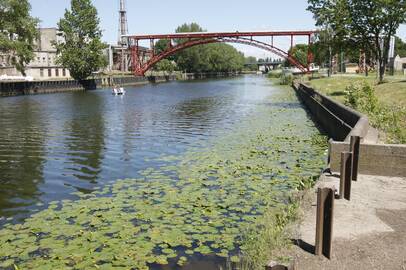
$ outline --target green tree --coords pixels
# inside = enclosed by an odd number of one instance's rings
[[[154,67],[155,70],[158,71],[164,71],[171,72],[175,71],[177,67],[175,62],[172,61],[168,59],[163,59],[157,63]]]
[[[316,39],[310,47],[311,52],[313,55],[313,60],[316,65],[323,66],[330,66],[330,57],[344,53],[345,59],[346,60],[352,63],[358,63],[359,61],[361,46],[352,43],[350,47],[349,44],[340,44],[343,46],[335,46],[335,44],[329,42],[328,32],[322,30],[316,34]],[[330,74],[332,71],[330,69]]]
[[[396,37],[395,40],[395,56],[398,55],[401,57],[406,57],[406,42],[403,41],[400,37]]]
[[[308,57],[308,54],[309,46],[305,44],[298,44],[289,50],[289,55],[293,56],[298,62],[304,66],[307,66],[308,62],[307,55]]]
[[[351,22],[349,0],[337,0],[333,1],[325,0],[308,0],[309,5],[308,10],[312,12],[316,21],[317,26],[321,27],[321,31],[317,35],[317,40],[312,47],[312,51],[315,57],[315,62],[319,64],[326,63],[329,68],[329,75],[332,75],[332,64],[333,56],[349,50],[356,50],[358,51],[364,47],[364,45],[358,42],[354,42],[349,39],[350,33],[348,26]]]
[[[249,56],[245,58],[245,63],[248,64],[256,64],[257,62],[257,58],[252,56]]]
[[[254,71],[258,70],[257,62],[257,58],[252,56],[247,56],[249,57],[245,57],[245,64],[247,65],[246,68],[247,70]]]
[[[244,63],[244,56],[233,47],[230,45],[217,43],[219,44],[197,45],[180,51],[173,56],[168,58],[170,60],[175,60],[179,70],[189,72],[210,72],[233,71],[239,71],[243,69]],[[176,33],[191,32],[205,32],[205,30],[196,23],[189,24],[183,24],[176,29]],[[168,40],[160,40],[155,44],[155,48],[158,53],[166,49],[168,45]],[[187,41],[183,39],[174,40],[175,45]]]
[[[35,41],[38,37],[38,26],[39,20],[30,16],[31,6],[27,0],[0,0],[0,52],[11,55],[11,64],[25,76],[25,67],[34,57],[34,53]]]
[[[329,0],[308,0],[309,5],[308,9],[313,13],[316,20],[317,25],[326,28],[331,34],[332,39],[332,44],[339,47],[346,46],[355,46],[360,47],[367,52],[371,50],[378,62],[379,82],[383,81],[388,59],[388,55],[391,36],[393,36],[400,25],[406,21],[406,0],[337,0],[333,1]]]
[[[207,50],[206,45],[198,45],[181,51],[174,55],[174,58],[180,70],[184,70],[187,72],[204,72],[208,70],[208,56],[206,53]],[[187,24],[185,23],[177,28],[175,32],[177,33],[192,32],[205,32],[205,30],[196,23]],[[185,42],[185,40],[180,39],[175,41],[178,44]]]
[[[388,61],[388,57],[391,37],[394,36],[400,24],[406,22],[406,0],[353,0],[350,8],[352,22],[349,26],[353,36],[358,37],[358,40],[364,43],[370,43],[374,44],[371,48],[378,62],[379,82],[383,82],[386,68]]]
[[[55,44],[59,56],[57,60],[58,63],[69,69],[72,77],[77,80],[83,80],[90,76],[94,72],[107,65],[107,60],[102,51],[108,46],[101,41],[102,33],[99,26],[100,20],[99,20],[96,8],[92,5],[91,0],[71,0],[71,10],[65,10],[64,18],[59,21],[58,26],[64,41]]]

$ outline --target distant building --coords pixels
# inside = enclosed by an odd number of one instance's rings
[[[345,66],[345,73],[355,74],[359,73],[360,67],[359,69],[359,64],[355,63],[346,63]]]
[[[65,79],[70,77],[69,71],[61,66],[56,64],[57,53],[55,48],[52,43],[55,41],[59,41],[60,37],[57,35],[58,31],[56,28],[42,28],[38,30],[40,33],[39,38],[36,42],[34,54],[35,56],[33,60],[27,65],[25,71],[27,76],[34,78],[34,80]],[[11,54],[0,54],[0,75],[5,74],[11,76],[21,76],[21,73],[16,70],[16,68],[11,65]]]
[[[109,62],[108,67],[108,71],[113,72],[130,72],[132,69],[132,64],[131,47],[119,45],[110,45],[106,50],[106,55],[108,55]],[[151,53],[147,48],[139,46],[139,48],[142,52],[143,57],[142,61],[147,61],[150,59]],[[124,59],[123,57],[124,54]]]
[[[398,54],[394,59],[394,70],[397,71],[406,71],[406,58],[401,58]]]

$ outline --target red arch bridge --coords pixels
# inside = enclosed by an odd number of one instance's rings
[[[142,76],[159,61],[184,49],[198,45],[214,43],[236,43],[250,45],[273,53],[288,60],[292,65],[298,68],[301,72],[306,73],[310,72],[310,63],[307,67],[301,63],[286,51],[274,45],[274,37],[286,37],[290,38],[290,43],[291,49],[294,45],[294,37],[307,37],[309,46],[312,41],[312,37],[317,31],[261,31],[259,32],[228,32],[210,33],[206,32],[192,33],[161,34],[155,35],[136,35],[124,36],[128,41],[131,51],[133,75]],[[155,49],[155,41],[165,39],[168,43],[167,49],[158,53]],[[146,50],[139,44],[149,40],[150,42],[150,48]],[[309,49],[308,53],[308,63],[312,62],[312,55]],[[267,37],[267,42],[263,41]]]

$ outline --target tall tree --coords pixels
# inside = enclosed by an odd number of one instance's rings
[[[102,51],[108,46],[101,41],[102,32],[99,26],[100,22],[96,8],[92,5],[91,0],[71,0],[71,10],[66,9],[64,17],[59,21],[58,25],[63,41],[59,42],[55,44],[59,55],[57,62],[68,68],[72,77],[77,80],[83,80],[90,76],[94,72],[107,65],[107,60]]]
[[[39,20],[30,16],[31,6],[27,0],[0,0],[0,52],[2,53],[9,54],[11,58],[11,64],[16,67],[18,71],[25,75],[25,67],[34,57],[35,40],[38,38],[38,26]]]
[[[176,63],[168,59],[163,59],[157,63],[154,67],[154,70],[159,71],[173,72],[177,68]]]
[[[400,37],[396,37],[395,40],[395,55],[399,55],[401,57],[406,57],[406,42],[403,41]]]
[[[391,37],[395,35],[400,24],[406,22],[406,0],[352,0],[350,10],[352,21],[350,28],[353,36],[360,41],[371,43],[373,44],[372,49],[378,62],[379,82],[383,82],[384,76],[388,61]]]
[[[252,56],[247,56],[249,57],[245,57],[245,63],[246,65],[245,69],[247,69],[251,71],[254,71],[258,70],[257,62],[257,58]]]
[[[342,52],[348,48],[359,50],[362,45],[358,43],[351,42],[348,38],[350,34],[348,26],[351,22],[351,18],[349,10],[349,0],[308,0],[309,5],[308,10],[312,12],[316,21],[317,26],[321,27],[322,31],[319,32],[317,36],[318,40],[312,47],[312,52],[315,53],[315,60],[320,63],[327,62],[329,69],[329,75],[331,75],[333,70],[332,69],[333,56]],[[322,56],[324,59],[320,59]]]
[[[188,72],[203,72],[208,70],[208,56],[206,52],[206,45],[199,45],[181,51],[174,55],[174,58],[180,70],[184,70]],[[207,32],[196,23],[192,23],[188,24],[186,23],[176,28],[176,33],[195,32]],[[180,39],[175,41],[177,44],[185,42],[186,40]]]
[[[308,62],[307,55],[308,57],[308,50],[309,46],[306,44],[298,44],[289,50],[289,55],[293,56],[298,62],[304,66],[307,66]]]
[[[332,36],[333,44],[340,46],[347,46],[357,48],[361,47],[365,51],[372,51],[378,63],[379,81],[383,82],[386,67],[388,60],[388,55],[390,43],[390,39],[396,32],[400,24],[406,22],[406,0],[309,0],[309,9],[314,15],[317,25],[331,30]]]
[[[211,72],[234,71],[239,71],[243,69],[244,63],[244,56],[233,47],[231,45],[223,44],[208,44],[206,45],[199,45],[188,48],[181,51],[172,56],[168,57],[168,60],[175,61],[179,70],[189,72]],[[205,32],[205,30],[196,23],[189,24],[183,24],[176,29],[176,33],[191,32]],[[167,49],[169,44],[168,40],[162,39],[155,44],[155,48],[158,54],[159,53]],[[168,65],[169,63],[165,61],[163,64],[157,64],[156,69],[161,70],[168,68],[173,68],[173,66]],[[174,44],[180,44],[186,41],[185,39],[176,39]]]

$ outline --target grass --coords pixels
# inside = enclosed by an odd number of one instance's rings
[[[406,106],[406,76],[401,76],[399,75],[386,77],[386,82],[382,84],[376,84],[376,76],[373,74],[367,77],[358,75],[337,75],[330,78],[325,78],[309,81],[309,84],[319,91],[333,97],[340,102],[344,102],[346,87],[353,83],[360,82],[366,82],[375,86],[375,90],[379,101],[385,104],[391,105],[396,104],[400,106]]]
[[[399,75],[391,76],[386,76],[385,82],[381,84],[377,84],[375,73],[367,77],[359,75],[336,75],[330,78],[324,78],[313,80],[309,80],[307,83],[319,91],[342,103],[346,102],[346,90],[349,86],[359,84],[366,83],[374,88],[376,97],[379,103],[381,109],[379,113],[375,113],[361,110],[363,113],[367,114],[371,121],[372,125],[380,131],[384,142],[391,143],[406,143],[406,76]],[[383,110],[385,115],[381,114]]]

